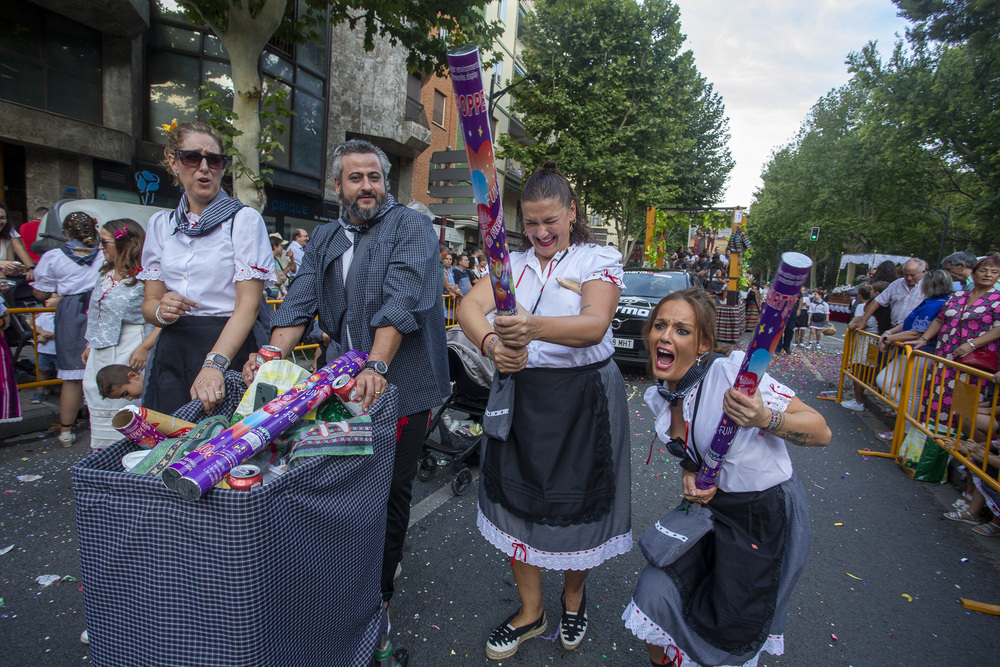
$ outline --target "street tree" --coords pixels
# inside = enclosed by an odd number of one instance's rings
[[[446,68],[446,50],[452,44],[474,43],[489,46],[498,28],[486,23],[483,9],[489,0],[346,0],[335,2],[320,0],[156,0],[162,4],[176,4],[188,12],[192,20],[204,25],[216,35],[225,47],[230,58],[234,95],[231,113],[232,145],[228,149],[240,166],[234,174],[235,193],[243,201],[262,210],[264,204],[260,166],[261,126],[259,116],[263,92],[259,61],[266,45],[273,36],[290,43],[305,43],[318,37],[317,26],[326,21],[333,25],[346,24],[352,29],[364,31],[364,48],[370,52],[378,39],[408,48],[407,65],[411,72],[444,72]],[[447,30],[448,40],[437,38],[439,29]]]
[[[543,72],[547,77],[533,86],[519,87],[514,109],[522,113],[527,134],[538,142],[526,147],[508,138],[500,138],[504,156],[523,161],[530,170],[548,159],[556,159],[561,170],[575,182],[586,207],[614,224],[622,253],[627,257],[642,227],[647,207],[670,208],[709,205],[719,199],[732,164],[727,147],[727,124],[721,100],[696,69],[691,51],[684,51],[678,8],[668,0],[650,0],[641,4],[635,0],[541,0],[525,25],[523,59],[528,72]]]

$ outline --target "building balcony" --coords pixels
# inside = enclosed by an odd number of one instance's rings
[[[414,98],[407,96],[404,119],[408,121],[414,122],[430,130],[430,125],[426,115],[424,105]]]

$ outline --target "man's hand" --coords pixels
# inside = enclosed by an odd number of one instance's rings
[[[357,384],[356,389],[356,397],[361,399],[363,412],[367,413],[371,405],[381,397],[387,386],[387,382],[385,378],[371,369],[364,369],[355,378]]]

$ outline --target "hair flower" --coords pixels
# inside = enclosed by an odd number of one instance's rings
[[[175,117],[170,124],[161,124],[159,129],[165,134],[169,134],[174,131],[177,127],[178,123]]]
[[[113,235],[115,240],[119,240],[123,238],[127,235],[128,227],[126,224],[121,229],[113,231]]]

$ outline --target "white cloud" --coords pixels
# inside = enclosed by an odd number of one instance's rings
[[[773,149],[787,143],[795,134],[812,105],[825,94],[849,81],[845,60],[850,52],[860,50],[868,41],[876,40],[883,55],[890,52],[897,32],[902,37],[908,22],[896,16],[897,7],[889,0],[673,0],[681,9],[681,28],[689,38],[685,46],[693,51],[699,71],[710,81],[723,99],[730,122],[730,149],[736,163],[722,204],[749,206],[755,189],[760,188],[760,174]]]

